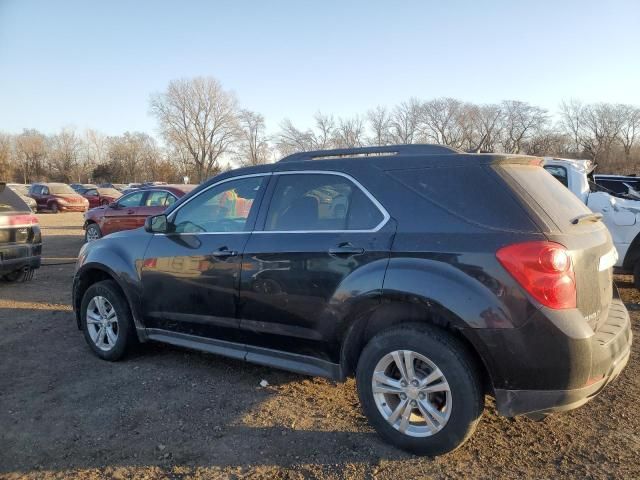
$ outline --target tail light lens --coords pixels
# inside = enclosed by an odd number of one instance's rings
[[[0,227],[22,227],[36,225],[38,224],[38,220],[36,216],[32,214],[11,214],[4,216],[0,216]]]
[[[576,308],[576,288],[574,271],[570,256],[564,246],[553,242],[541,241],[539,242],[528,242],[511,245],[502,248],[496,252],[497,258],[502,265],[527,292],[542,304],[550,308],[557,309]]]

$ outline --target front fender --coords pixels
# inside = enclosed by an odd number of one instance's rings
[[[73,305],[76,312],[76,318],[80,319],[78,309],[81,299],[78,295],[78,291],[84,291],[89,285],[92,277],[103,279],[106,274],[116,282],[123,292],[130,306],[136,328],[140,332],[143,328],[141,309],[142,287],[140,274],[145,252],[151,236],[137,234],[136,230],[123,235],[109,236],[86,245],[80,253],[76,272],[74,276],[73,297]]]

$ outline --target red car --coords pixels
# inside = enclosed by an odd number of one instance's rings
[[[55,213],[68,211],[85,212],[89,209],[89,201],[74,191],[69,185],[61,183],[36,183],[31,185],[28,195],[36,201],[37,211],[46,210]]]
[[[102,188],[98,187],[96,188],[80,188],[76,191],[89,201],[89,207],[91,208],[108,205],[121,197],[122,193],[113,188]]]
[[[161,185],[163,186],[152,187],[136,190],[122,196],[116,202],[89,210],[85,215],[85,241],[90,242],[114,232],[142,227],[147,217],[161,213],[178,199],[193,189],[197,185]]]

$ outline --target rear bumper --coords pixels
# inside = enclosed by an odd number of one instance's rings
[[[499,414],[509,417],[520,415],[542,416],[552,413],[570,410],[581,406],[599,394],[606,386],[617,378],[627,364],[630,356],[632,340],[632,335],[629,315],[623,303],[618,299],[613,299],[608,320],[589,340],[591,344],[591,359],[589,378],[584,386],[578,388],[546,390],[538,389],[495,389],[496,402]]]
[[[38,269],[41,265],[41,258],[40,254],[41,244],[32,245],[26,245],[4,246],[0,247],[0,275],[5,275],[27,267],[31,269]]]

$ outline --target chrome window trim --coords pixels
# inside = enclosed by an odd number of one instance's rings
[[[297,234],[320,233],[336,234],[339,233],[374,233],[383,228],[390,219],[390,215],[381,203],[358,181],[350,175],[342,172],[325,170],[298,170],[294,171],[274,172],[274,175],[317,174],[332,175],[344,177],[351,182],[364,193],[366,197],[370,200],[383,216],[383,218],[380,223],[371,229],[349,229],[327,230],[255,230],[251,233],[260,234]]]
[[[169,221],[173,221],[179,210],[197,197],[215,187],[230,181],[238,180],[246,178],[269,176],[314,174],[333,175],[340,176],[347,179],[363,192],[367,198],[373,203],[383,216],[381,222],[372,229],[319,230],[258,230],[231,232],[204,232],[182,233],[156,233],[153,235],[217,235],[252,234],[297,234],[322,233],[327,234],[350,233],[375,233],[382,229],[389,221],[390,215],[384,207],[360,182],[350,175],[342,172],[325,170],[297,170],[293,171],[271,172],[250,174],[226,178],[215,183],[204,189],[180,205],[167,217]]]

